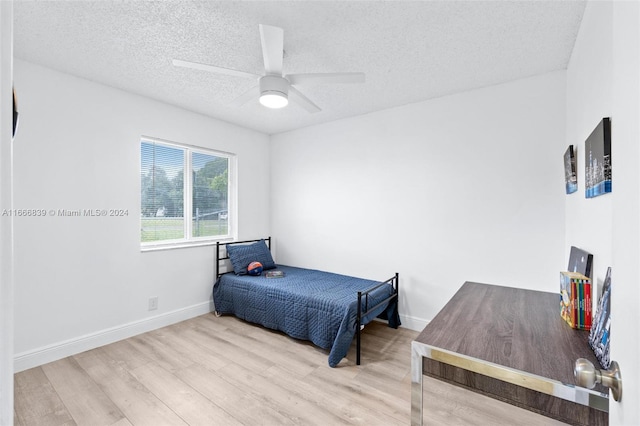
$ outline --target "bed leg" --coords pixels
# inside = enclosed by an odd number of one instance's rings
[[[215,269],[214,284],[217,279],[218,279],[219,275],[219,271],[220,251],[220,243],[218,240],[216,243],[216,258]]]
[[[396,296],[395,294],[396,304],[396,309],[398,322],[400,321],[399,318],[399,274],[397,271],[395,274],[395,288]],[[394,328],[397,329],[399,325],[397,323]]]
[[[361,336],[361,306],[362,292],[357,292],[357,308],[356,331],[356,352],[357,350],[356,359],[356,364],[360,366]]]

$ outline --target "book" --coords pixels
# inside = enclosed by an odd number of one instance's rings
[[[589,278],[579,273],[573,272],[560,272],[560,313],[562,318],[573,328],[577,329],[590,330],[592,322],[592,316],[591,283]]]
[[[591,294],[592,296],[591,284],[589,281],[585,286],[585,295],[586,295],[584,304],[585,306],[585,318],[586,316],[585,328],[590,330],[592,325],[592,299]]]
[[[284,271],[278,270],[271,270],[266,272],[265,273],[265,277],[268,278],[281,278],[285,276],[285,275]]]

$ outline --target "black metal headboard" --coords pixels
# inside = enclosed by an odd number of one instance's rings
[[[222,242],[216,242],[216,253],[215,272],[215,276],[216,280],[222,275],[231,271],[220,273],[221,265],[225,260],[229,259],[228,255],[226,251],[226,247],[230,245],[243,244],[258,242],[262,240],[266,242],[268,249],[271,250],[271,236],[259,239],[229,242],[226,243]],[[223,245],[225,249],[224,252],[224,257],[221,257],[221,248]]]

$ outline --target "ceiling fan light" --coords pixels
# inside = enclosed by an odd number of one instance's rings
[[[287,95],[281,92],[277,91],[266,91],[262,92],[259,100],[262,105],[266,107],[275,109],[282,108],[288,105],[288,99]]]

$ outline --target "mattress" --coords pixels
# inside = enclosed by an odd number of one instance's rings
[[[279,265],[277,269],[284,272],[284,278],[267,278],[265,273],[259,276],[224,274],[215,283],[212,294],[217,314],[232,314],[244,320],[273,329],[282,331],[294,338],[307,340],[322,348],[329,350],[329,366],[334,367],[346,356],[356,331],[357,313],[357,292],[366,290],[379,284],[375,281],[315,270]],[[388,318],[390,327],[398,327],[397,298],[365,314],[360,323],[365,324],[381,314]],[[370,293],[368,301],[362,299],[362,310],[376,306],[394,293],[393,285],[386,284]]]

